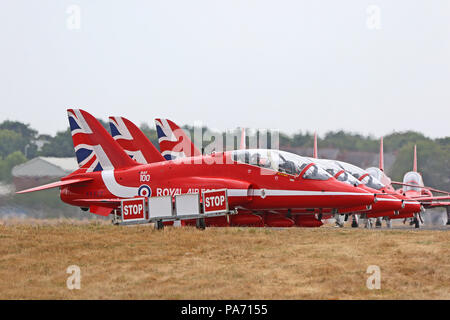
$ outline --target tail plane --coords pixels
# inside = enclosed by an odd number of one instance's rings
[[[170,120],[166,119],[155,119],[155,121],[160,149],[162,156],[167,160],[174,160],[178,158],[190,157],[195,156],[199,156],[203,153],[194,145],[190,139],[186,134],[180,127]]]
[[[125,152],[100,123],[97,119],[87,112],[80,109],[67,109],[68,116],[76,157],[80,168],[88,172],[93,172],[114,169],[125,168],[137,165]]]
[[[132,159],[137,162],[143,164],[147,164],[161,161],[165,161],[165,159],[158,150],[138,127],[131,121],[123,117],[109,117],[109,122],[112,136]]]

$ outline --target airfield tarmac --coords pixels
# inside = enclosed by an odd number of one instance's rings
[[[0,299],[450,299],[450,238],[449,227],[444,226],[438,230],[414,229],[406,224],[389,229],[335,228],[330,223],[320,228],[290,228],[286,229],[254,228],[208,228],[203,231],[191,227],[179,228],[166,227],[163,231],[146,226],[123,227],[111,225],[105,221],[7,219],[0,221]],[[78,265],[81,271],[81,289],[68,290],[66,283],[68,277],[67,268],[71,265]],[[381,273],[381,288],[369,290],[366,285],[369,265],[379,266]]]

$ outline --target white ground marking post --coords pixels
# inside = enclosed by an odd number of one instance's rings
[[[68,289],[70,290],[77,289],[77,290],[81,289],[81,271],[78,265],[70,265],[66,270],[67,275],[68,274],[72,274],[67,278],[66,284]]]
[[[366,285],[369,290],[377,289],[381,289],[381,271],[379,266],[375,265],[369,265],[366,272],[367,274],[371,274],[368,278],[366,282]]]

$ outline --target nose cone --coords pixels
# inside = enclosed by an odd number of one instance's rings
[[[333,208],[345,208],[361,206],[369,205],[373,205],[375,197],[373,193],[358,187],[350,185],[346,183],[335,181],[333,188],[336,196],[334,196],[336,204]]]
[[[419,202],[412,199],[403,195],[399,194],[400,195],[396,195],[396,197],[404,201],[403,202],[404,207],[401,209],[399,211],[400,214],[404,214],[419,213],[421,210],[421,205]]]
[[[396,195],[380,194],[380,190],[376,190],[364,185],[363,185],[359,187],[369,192],[377,193],[375,202],[372,206],[370,213],[375,213],[392,211],[396,211],[402,209],[403,205],[402,200],[397,197]]]
[[[389,211],[396,211],[402,209],[402,200],[399,199],[395,197],[388,195],[378,195],[376,196],[377,200],[376,202],[372,207],[372,213],[375,213]]]

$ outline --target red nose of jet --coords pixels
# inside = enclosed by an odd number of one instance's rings
[[[395,196],[403,201],[403,207],[399,211],[400,214],[406,214],[419,213],[421,210],[421,205],[419,202],[400,194]]]
[[[380,192],[377,190],[368,187],[364,185],[359,186],[359,187],[369,192],[378,193],[376,196],[376,200],[374,204],[372,206],[370,213],[375,213],[392,211],[396,211],[402,209],[403,205],[402,200],[397,198],[395,195],[379,194]]]
[[[362,206],[369,205],[373,205],[375,201],[375,197],[374,193],[365,190],[355,186],[350,185],[346,183],[335,180],[333,186],[335,196],[331,197],[335,203],[334,208],[345,208]]]

